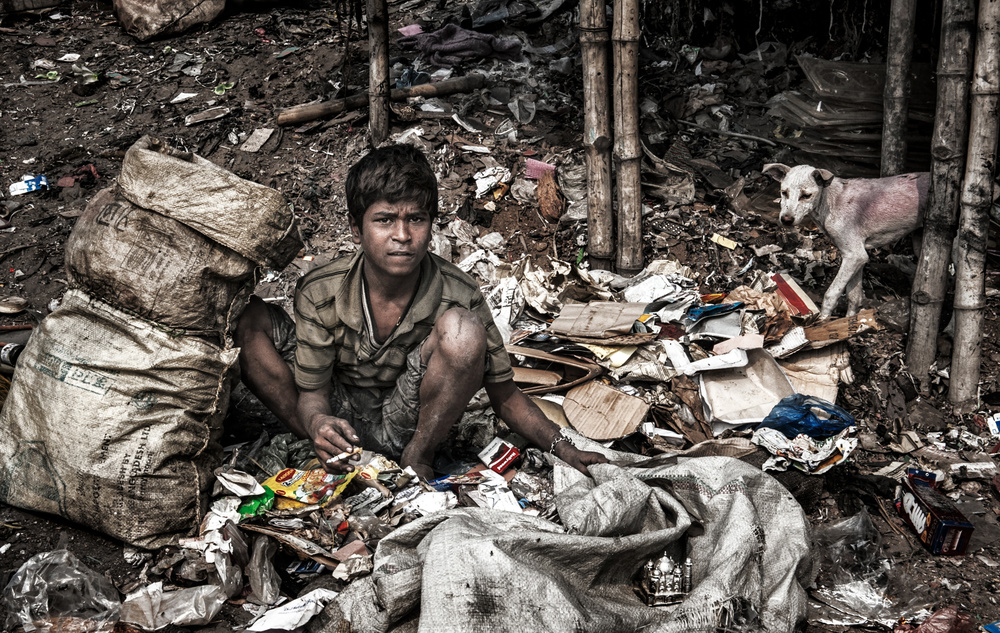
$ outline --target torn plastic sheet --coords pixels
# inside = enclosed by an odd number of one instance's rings
[[[122,605],[121,620],[137,625],[147,630],[155,631],[172,624],[178,626],[192,626],[208,624],[220,611],[227,597],[222,588],[212,585],[206,585],[169,591],[165,591],[162,582],[155,582],[128,595]]]
[[[293,631],[301,629],[331,601],[339,594],[329,589],[318,588],[279,607],[269,610],[245,630],[249,632],[284,631]]]
[[[818,527],[814,533],[814,546],[819,566],[819,574],[809,602],[809,620],[816,623],[843,626],[853,626],[876,623],[890,629],[901,619],[919,620],[929,615],[931,603],[923,587],[914,586],[907,576],[905,564],[893,562],[882,550],[880,533],[872,523],[867,511],[863,510],[856,515]]]
[[[373,569],[372,556],[367,554],[353,554],[336,567],[332,574],[334,578],[342,581],[349,582],[357,578],[371,573]]]
[[[91,570],[65,548],[34,555],[18,569],[4,588],[2,603],[7,612],[6,630],[14,630],[19,625],[28,633],[37,630],[48,630],[54,620],[61,620],[68,630],[70,620],[78,620],[81,631],[111,631],[119,617],[120,604],[117,591],[106,577]]]
[[[265,535],[259,535],[254,541],[252,557],[246,570],[252,592],[248,598],[252,603],[266,605],[274,605],[280,596],[280,579],[272,563],[273,557],[277,550],[277,544]]]
[[[859,439],[850,436],[857,430],[853,426],[844,429],[835,436],[823,439],[815,439],[803,434],[791,439],[776,429],[764,427],[756,429],[750,440],[764,448],[773,455],[762,466],[763,470],[785,471],[790,465],[809,474],[822,474],[839,463],[844,462],[857,447]]]
[[[220,467],[215,473],[218,481],[224,489],[239,497],[256,496],[264,493],[264,489],[256,480],[253,476],[245,472],[237,470],[222,471]]]

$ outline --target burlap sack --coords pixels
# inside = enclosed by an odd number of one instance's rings
[[[240,178],[202,158],[173,150],[147,135],[134,144],[126,154],[117,186],[97,193],[77,222],[66,245],[67,278],[75,286],[121,309],[171,329],[182,329],[188,334],[229,332],[252,292],[258,265],[283,269],[302,246],[291,209],[278,191]]]
[[[177,220],[208,238],[263,266],[280,269],[287,265],[302,246],[292,211],[283,196],[275,189],[243,179],[199,156],[170,149],[155,137],[143,136],[127,151],[118,180],[119,193],[134,204]]]
[[[176,34],[199,24],[206,23],[218,16],[225,7],[225,0],[113,0],[113,8],[124,29],[139,41],[145,41],[155,36]]]
[[[65,257],[68,280],[72,286],[81,288],[128,312],[171,328],[183,329],[192,334],[204,331],[228,331],[253,291],[257,264],[229,249],[214,242],[176,220],[133,204],[116,192],[115,187],[99,191],[78,219],[66,244]]]
[[[206,512],[213,468],[221,459],[220,434],[239,350],[221,348],[198,337],[174,337],[142,319],[135,318],[77,290],[68,291],[60,307],[38,326],[20,357],[11,388],[0,417],[0,501],[23,508],[60,515],[142,548],[157,548],[194,533]]]

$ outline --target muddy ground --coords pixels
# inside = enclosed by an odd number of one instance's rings
[[[153,134],[181,149],[195,152],[245,178],[277,188],[295,207],[312,265],[300,259],[260,288],[260,294],[282,301],[303,269],[348,251],[343,186],[347,168],[369,148],[366,113],[353,111],[303,130],[276,125],[280,108],[353,93],[367,86],[366,44],[355,29],[349,45],[346,21],[328,4],[247,5],[180,36],[139,43],[118,26],[110,3],[74,1],[31,13],[0,16],[0,199],[6,226],[0,234],[0,295],[27,298],[29,311],[1,317],[0,326],[29,325],[44,316],[66,288],[62,246],[88,199],[115,179],[125,150],[143,134]],[[422,127],[418,143],[430,154],[442,180],[442,227],[459,211],[469,218],[468,209],[505,238],[510,262],[527,253],[543,267],[550,255],[575,262],[587,235],[581,223],[546,224],[534,205],[505,196],[491,212],[473,198],[473,173],[490,163],[481,155],[459,149],[463,145],[486,145],[491,158],[519,173],[527,156],[568,167],[581,161],[582,99],[578,46],[571,36],[575,15],[570,3],[542,23],[508,25],[501,35],[521,33],[534,48],[554,45],[519,64],[481,61],[454,69],[456,77],[471,70],[487,74],[487,89],[441,100],[483,132],[469,132],[450,119],[399,106],[393,116],[392,133]],[[772,135],[780,125],[766,116],[765,102],[779,91],[802,84],[802,73],[791,60],[779,67],[761,68],[736,56],[753,48],[736,15],[721,14],[737,49],[699,74],[680,52],[685,40],[658,32],[643,39],[641,91],[650,104],[641,124],[650,149],[659,156],[683,146],[693,158],[707,161],[730,182],[743,177],[748,201],[772,183],[759,172],[764,162],[792,161],[790,149]],[[877,445],[858,451],[842,475],[788,480],[816,527],[867,508],[896,567],[905,568],[906,584],[933,609],[956,603],[981,624],[998,620],[1000,498],[990,481],[962,481],[960,501],[976,525],[976,538],[966,557],[944,558],[930,556],[886,503],[884,492],[866,488],[849,474],[871,472],[900,457]],[[745,282],[744,268],[758,246],[779,244],[781,252],[756,260],[755,267],[796,275],[818,302],[837,266],[836,249],[814,230],[785,231],[776,226],[764,195],[753,206],[731,204],[703,166],[696,174],[696,202],[677,207],[650,195],[644,229],[646,257],[673,256],[699,272],[702,293],[725,292]],[[913,399],[902,364],[904,334],[889,324],[881,331],[859,335],[850,342],[854,383],[841,389],[840,401],[872,434],[896,417],[921,433],[960,426],[986,438],[987,449],[997,442],[981,424],[1000,404],[986,397],[978,416],[952,417],[943,395],[946,378],[921,399]],[[135,585],[140,569],[124,562],[122,545],[61,520],[0,506],[0,547],[0,585],[31,555],[65,546],[125,591]],[[878,62],[885,28],[878,25],[878,2],[864,29],[837,21],[838,33],[800,36],[789,22],[771,21],[760,37],[784,37],[795,51]],[[865,292],[872,307],[906,298],[909,281],[894,255],[910,255],[908,243],[876,253],[866,273]],[[450,17],[459,20],[464,3],[417,2],[391,3],[392,28],[423,20],[430,30]],[[1000,302],[990,297],[983,343],[982,394],[998,392]],[[534,94],[538,115],[528,124],[515,123],[517,140],[492,134],[511,114],[501,94]],[[26,175],[46,174],[51,188],[13,198],[6,188]],[[690,88],[710,79],[723,85],[721,100],[691,106]],[[777,140],[775,145],[684,125],[677,119],[693,119],[710,128],[724,122],[743,134]],[[258,127],[277,130],[258,152],[250,154],[237,148]],[[186,127],[184,118],[221,104],[232,110],[225,118]],[[60,57],[71,52],[101,80],[87,86]],[[699,21],[691,43],[706,46],[720,43]],[[738,242],[734,251],[722,248],[706,239],[716,232]],[[225,622],[236,627],[249,616],[234,607],[226,610]],[[948,367],[949,342],[942,336],[938,369]],[[52,60],[59,79],[51,81],[36,60]],[[391,57],[408,64],[413,55],[392,47]],[[988,285],[995,285],[996,259],[990,261]],[[55,184],[63,176],[77,176],[72,187]],[[196,93],[187,101],[171,103],[180,93]],[[837,628],[813,623],[808,631]]]

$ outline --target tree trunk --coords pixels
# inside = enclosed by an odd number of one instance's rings
[[[937,75],[937,101],[931,148],[932,159],[930,196],[924,223],[924,231],[921,255],[911,296],[911,312],[907,362],[910,372],[923,388],[927,386],[929,369],[935,358],[940,316],[946,289],[950,253],[954,238],[961,179],[964,167],[968,117],[967,108],[975,7],[972,0],[943,0],[941,42]]]
[[[611,172],[611,135],[608,60],[608,34],[605,0],[580,0],[580,32],[583,73],[584,111],[584,145],[586,149],[588,196],[588,249],[589,263],[593,269],[612,269],[614,256],[613,227],[613,194]]]
[[[985,268],[989,214],[993,196],[993,183],[998,137],[1000,133],[1000,37],[1000,3],[995,0],[980,0],[974,74],[971,89],[971,111],[968,156],[962,195],[956,267],[955,309],[955,334],[949,390],[949,399],[961,413],[978,407],[978,399],[985,299]]]
[[[913,38],[916,8],[916,0],[892,0],[890,18],[888,48],[884,94],[884,113],[882,135],[881,162],[881,176],[891,176],[905,172],[906,146],[905,136],[907,128],[910,85],[910,68],[913,46]]]
[[[387,138],[389,133],[389,102],[390,98],[388,42],[388,19],[387,0],[367,0],[368,30],[369,34],[370,84],[369,88],[370,130],[372,143],[377,146]]]
[[[640,172],[641,148],[639,139],[638,76],[638,52],[640,32],[638,0],[615,0],[614,5],[613,43],[614,85],[614,145],[617,164],[618,210],[618,249],[617,266],[619,274],[632,275],[643,269]]]

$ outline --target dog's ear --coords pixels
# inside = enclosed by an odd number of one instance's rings
[[[812,173],[814,180],[822,187],[827,187],[835,176],[829,171],[824,169],[815,169]]]
[[[770,164],[765,164],[762,170],[763,174],[770,176],[777,181],[781,181],[791,168],[781,163],[772,163]]]

